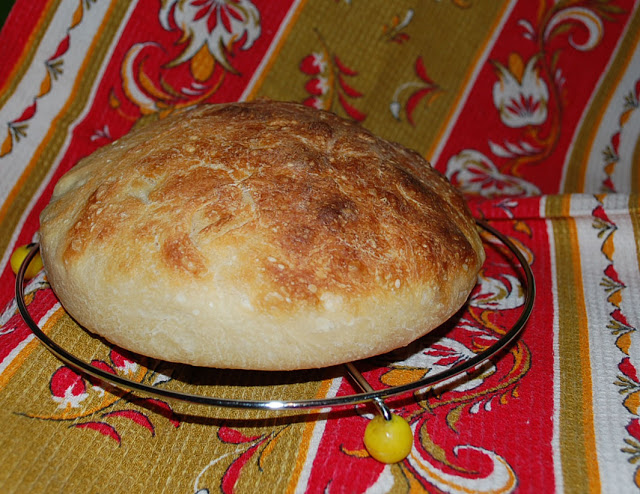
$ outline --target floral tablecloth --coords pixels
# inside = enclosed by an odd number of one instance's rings
[[[640,288],[640,4],[626,0],[18,0],[0,34],[0,492],[227,492],[447,492],[637,492],[640,487]],[[38,217],[59,177],[83,157],[134,127],[196,103],[249,100],[262,97],[295,101],[334,112],[418,151],[465,193],[474,213],[508,236],[530,261],[539,288],[534,311],[520,339],[508,351],[472,375],[437,388],[391,400],[388,404],[411,424],[415,437],[412,453],[401,463],[385,465],[370,458],[361,438],[373,411],[366,406],[279,413],[210,408],[127,394],[81,374],[59,362],[38,342],[17,313],[9,258],[16,247],[37,240]],[[216,372],[151,363],[88,336],[67,317],[41,273],[25,287],[31,313],[44,331],[100,369],[158,387],[201,388],[204,382],[222,395],[264,400],[272,396],[320,398],[353,392],[353,384],[338,368],[290,376],[236,373],[221,380]],[[487,236],[489,257],[467,309],[451,334],[445,329],[413,353],[365,369],[375,388],[405,383],[468,359],[498,339],[523,304],[522,279]]]

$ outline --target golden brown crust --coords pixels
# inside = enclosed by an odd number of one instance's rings
[[[40,220],[44,263],[55,291],[66,292],[62,285],[89,287],[77,277],[94,276],[91,287],[103,284],[120,289],[135,276],[140,284],[155,283],[171,294],[210,289],[226,300],[242,305],[252,314],[268,318],[295,320],[300,314],[334,312],[337,306],[355,316],[376,299],[383,310],[386,295],[397,291],[422,292],[425,286],[436,287],[447,308],[440,318],[460,308],[460,289],[469,293],[484,256],[475,225],[460,194],[416,153],[376,137],[366,130],[332,114],[310,109],[296,103],[259,102],[204,106],[185,111],[135,131],[84,160],[61,180]],[[234,362],[210,361],[204,364],[235,368]],[[300,362],[279,368],[308,366],[303,356]],[[265,368],[258,357],[250,367]],[[81,305],[91,303],[85,294]],[[427,332],[420,327],[414,336]]]

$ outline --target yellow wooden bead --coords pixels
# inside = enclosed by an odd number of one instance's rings
[[[364,442],[367,449],[373,458],[383,463],[396,463],[405,459],[410,452],[413,444],[413,435],[410,427],[406,420],[397,415],[392,414],[391,419],[387,420],[381,415],[376,416],[366,427],[364,437]]]
[[[24,260],[30,251],[32,247],[27,245],[24,245],[17,248],[13,253],[10,259],[10,263],[13,271],[17,276],[17,274]],[[42,259],[39,252],[38,252],[31,261],[24,275],[24,279],[27,280],[34,278],[39,273],[43,266]]]

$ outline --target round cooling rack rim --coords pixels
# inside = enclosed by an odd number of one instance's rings
[[[518,262],[524,275],[524,303],[520,315],[512,327],[500,338],[488,348],[474,356],[436,374],[426,376],[413,382],[380,390],[373,390],[352,362],[345,365],[347,372],[364,392],[349,395],[317,399],[283,400],[267,400],[261,401],[223,398],[183,392],[148,385],[113,374],[91,365],[70,353],[46,335],[30,315],[24,297],[24,275],[29,264],[39,250],[39,244],[34,246],[24,260],[17,274],[15,294],[18,309],[23,320],[34,334],[49,351],[65,364],[85,374],[134,393],[139,392],[147,395],[197,404],[220,407],[270,410],[317,409],[354,405],[372,401],[379,407],[383,399],[430,387],[459,375],[476,369],[486,361],[503,350],[519,336],[532,312],[536,292],[534,276],[528,262],[518,248],[505,236],[484,221],[476,220],[477,224],[500,241],[511,252]]]

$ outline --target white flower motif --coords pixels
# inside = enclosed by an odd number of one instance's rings
[[[581,24],[586,30],[588,35],[585,41],[581,43],[576,42],[572,35],[569,36],[569,44],[574,48],[580,51],[588,51],[596,47],[602,39],[605,31],[602,19],[598,16],[594,10],[583,7],[569,7],[558,11],[550,20],[546,27],[544,34],[545,41],[547,41],[558,29],[562,24],[569,25],[576,25]]]
[[[508,141],[505,141],[503,145],[494,142],[489,139],[488,144],[493,154],[499,157],[506,158],[512,158],[522,156],[531,156],[540,153],[542,149],[535,147],[526,141],[522,140],[516,143]]]
[[[422,352],[417,353],[402,361],[397,362],[393,365],[400,366],[416,367],[428,369],[429,374],[441,372],[470,359],[474,357],[475,353],[468,348],[463,343],[449,338],[445,337],[435,342]],[[433,387],[436,389],[441,389],[445,387],[452,389],[458,392],[467,391],[478,387],[491,375],[497,371],[495,367],[490,361],[480,367],[481,372],[479,372],[472,377],[465,373],[446,380]]]
[[[540,190],[534,185],[520,178],[504,174],[499,171],[491,160],[477,150],[466,149],[451,158],[447,164],[446,176],[454,185],[464,192],[471,195],[480,195],[487,198],[505,196],[532,196],[540,194]]]
[[[312,59],[311,63],[320,73],[324,73],[327,67],[327,60],[325,54],[320,52],[313,52],[311,55]]]
[[[519,280],[514,276],[505,273],[502,280],[485,276],[483,272],[478,275],[480,289],[478,293],[471,298],[470,305],[483,309],[510,309],[517,308],[523,305],[524,301],[524,290]]]
[[[549,93],[546,82],[539,76],[536,66],[537,57],[533,57],[529,60],[520,78],[499,62],[493,62],[497,69],[499,80],[493,85],[493,101],[500,114],[502,122],[509,127],[518,128],[530,125],[540,125],[546,121]]]
[[[322,95],[326,95],[330,88],[327,77],[319,76],[317,85]]]
[[[175,66],[192,58],[206,45],[213,58],[229,71],[236,72],[228,61],[227,55],[235,43],[244,39],[241,49],[248,50],[261,34],[260,13],[253,3],[248,0],[163,0],[160,12],[160,21],[163,28],[169,31],[176,26],[183,31],[182,41],[189,40],[189,44],[179,57],[170,64]],[[169,19],[173,15],[173,24]]]
[[[74,394],[74,390],[70,387],[65,390],[64,396],[52,396],[53,401],[57,402],[59,409],[75,408],[79,408],[84,400],[88,398],[89,394],[84,392],[79,394]]]
[[[117,367],[120,370],[126,374],[130,376],[134,375],[138,370],[139,368],[138,364],[134,362],[127,360],[125,360],[121,365]]]
[[[87,399],[89,395],[87,392],[85,380],[79,374],[67,367],[61,367],[53,374],[50,383],[51,397],[54,402],[58,403],[58,408],[64,409],[73,408],[79,408],[83,401]]]
[[[318,97],[314,97],[309,100],[312,107],[320,110],[325,109],[324,104],[325,104],[323,99]]]

